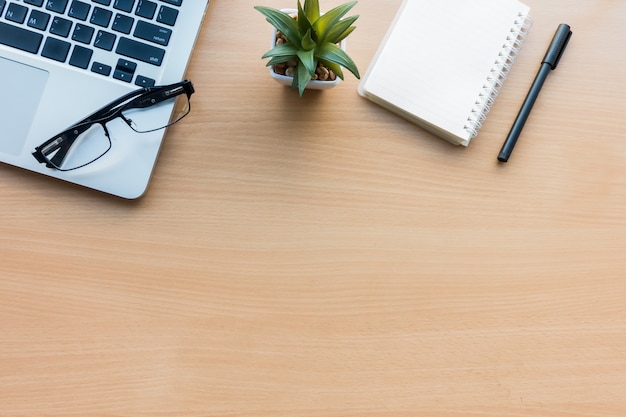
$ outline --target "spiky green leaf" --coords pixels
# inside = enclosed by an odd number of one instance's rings
[[[319,19],[320,15],[320,9],[318,0],[305,0],[304,8],[304,12],[311,23],[313,23]]]
[[[317,49],[317,54],[318,59],[326,61],[337,64],[349,70],[355,77],[359,79],[360,77],[357,66],[351,58],[340,48],[334,44],[330,43],[326,43]]]
[[[312,30],[312,25],[301,4],[299,0],[298,2],[298,16],[297,21],[300,34],[303,34],[307,32]]]
[[[330,29],[327,38],[328,42],[336,44],[340,42],[350,34],[356,27],[351,25],[357,20],[359,16],[355,15],[344,19],[337,22],[335,26]]]
[[[293,17],[286,13],[279,10],[263,6],[255,6],[255,9],[262,13],[266,18],[266,20],[286,37],[288,41],[296,45],[302,43],[297,21]]]
[[[301,46],[303,50],[308,51],[313,50],[317,45],[315,41],[313,39],[311,33],[311,29],[309,29],[302,38],[302,41]]]
[[[313,27],[318,36],[318,42],[321,43],[327,42],[329,33],[336,24],[357,2],[355,1],[350,1],[334,8],[320,17],[320,18],[313,22]]]
[[[297,59],[297,49],[290,44],[282,44],[284,45],[279,45],[273,48],[269,51],[264,54],[262,58],[272,58],[267,62],[266,66],[270,66],[287,62],[293,60]]]
[[[297,69],[294,73],[292,81],[291,89],[297,89],[298,87],[298,72]]]
[[[314,49],[309,51],[298,51],[297,55],[300,62],[312,76],[315,72],[317,65],[315,58]]]
[[[262,57],[262,59],[273,57],[295,57],[297,54],[298,48],[290,44],[286,43],[284,44],[278,45],[274,47],[265,53]]]
[[[312,80],[312,75],[302,63],[301,61],[297,67],[297,85],[298,91],[300,96],[302,96],[307,84]]]
[[[269,60],[266,65],[268,67],[278,64],[282,64],[297,59],[297,54],[293,56],[275,57]]]

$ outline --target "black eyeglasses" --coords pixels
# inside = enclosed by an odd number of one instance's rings
[[[36,148],[32,155],[41,163],[45,163],[47,167],[61,171],[70,171],[89,165],[104,156],[112,147],[111,138],[107,124],[120,117],[133,131],[140,133],[147,133],[166,128],[178,122],[190,112],[190,98],[194,91],[191,81],[185,80],[171,85],[141,88],[122,96],[66,130],[56,135]],[[171,115],[168,122],[163,123],[163,111]]]

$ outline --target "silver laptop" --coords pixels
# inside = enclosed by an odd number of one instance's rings
[[[139,197],[146,191],[165,132],[161,129],[139,134],[121,123],[109,126],[111,148],[105,155],[80,169],[63,171],[41,164],[32,154],[34,149],[60,132],[74,125],[110,102],[140,88],[177,83],[183,79],[209,0],[0,0],[0,88],[3,98],[0,103],[0,161],[9,164],[118,196],[131,199]],[[164,127],[168,122],[174,106],[166,106],[151,112],[150,117],[160,118]]]

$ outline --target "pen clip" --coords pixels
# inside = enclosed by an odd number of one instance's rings
[[[542,62],[542,64],[546,63],[550,65],[552,70],[556,68],[571,37],[572,33],[569,25],[565,24],[560,24],[558,28]]]

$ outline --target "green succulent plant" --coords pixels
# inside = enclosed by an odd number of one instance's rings
[[[353,60],[337,45],[356,29],[353,24],[359,16],[344,17],[358,1],[351,1],[336,7],[322,15],[320,9],[318,0],[304,0],[304,5],[298,0],[298,12],[296,18],[280,10],[262,6],[254,7],[265,16],[267,21],[281,33],[288,42],[275,46],[263,55],[262,59],[269,58],[267,66],[286,63],[290,61],[298,61],[293,76],[292,88],[297,88],[301,97],[307,84],[314,78],[318,65],[321,64],[336,74],[339,78],[344,79],[342,67],[348,69],[356,78],[360,78],[357,66]]]

